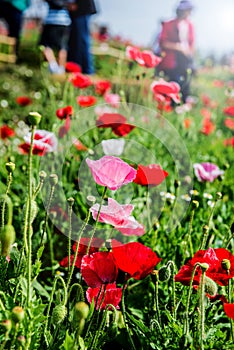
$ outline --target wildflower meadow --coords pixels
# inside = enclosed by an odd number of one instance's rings
[[[192,79],[192,94],[185,104],[181,103],[180,85],[155,74],[155,68],[161,60],[149,50],[141,49],[117,40],[106,44],[116,48],[123,54],[118,58],[105,55],[95,56],[96,74],[91,76],[84,75],[78,65],[68,61],[65,75],[50,75],[39,48],[31,49],[32,58],[16,64],[2,64],[0,79],[0,145],[1,246],[0,267],[0,349],[100,350],[179,349],[234,349],[234,298],[233,291],[234,263],[234,172],[233,168],[234,126],[234,70],[228,65],[218,66],[201,63]]]

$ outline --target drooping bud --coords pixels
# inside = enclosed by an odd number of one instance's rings
[[[15,306],[12,310],[12,317],[13,321],[17,323],[22,321],[24,318],[25,312],[24,314],[24,309],[20,306]]]
[[[40,181],[44,181],[44,180],[47,176],[46,172],[42,170],[42,171],[39,172]]]
[[[210,296],[214,296],[216,295],[218,290],[217,285],[212,279],[206,276],[205,277],[204,281],[205,287],[205,293],[209,294]]]
[[[181,182],[180,181],[176,179],[174,182],[174,186],[175,188],[179,188],[181,184]]]
[[[217,192],[216,195],[216,199],[218,200],[222,198],[222,193],[221,192]]]
[[[40,123],[42,116],[37,112],[30,112],[27,118],[28,121],[30,125],[35,126],[36,126]]]
[[[15,169],[15,163],[11,162],[9,162],[5,164],[5,167],[8,173],[13,173]]]
[[[158,274],[159,276],[158,270],[153,270],[151,273],[151,277],[153,282],[155,283],[159,281],[159,277]]]
[[[67,200],[68,203],[70,207],[72,207],[74,203],[74,198],[73,197],[69,197]]]
[[[230,272],[231,264],[231,263],[229,259],[223,259],[221,263],[222,268],[228,272],[229,270]]]
[[[52,323],[57,324],[62,323],[65,318],[67,314],[67,309],[65,305],[58,305],[53,309],[52,316]]]
[[[26,339],[25,336],[21,335],[17,337],[18,342],[23,345],[26,343]]]
[[[58,176],[55,174],[51,174],[49,177],[49,179],[51,186],[55,186],[58,182]]]
[[[89,305],[82,301],[78,302],[77,302],[74,307],[75,317],[78,319],[83,319],[81,318],[86,319],[88,317],[89,311]]]
[[[193,209],[197,209],[199,206],[199,202],[195,200],[193,200],[192,203],[192,207]]]
[[[0,323],[4,328],[5,326],[6,331],[9,332],[11,330],[12,326],[12,321],[9,319],[5,320],[4,320]]]
[[[165,282],[163,281],[168,281],[171,275],[171,273],[170,268],[165,265],[166,266],[162,266],[158,271],[158,275],[159,281]]]
[[[209,264],[205,263],[199,263],[199,265],[204,273],[205,272],[209,269]]]
[[[15,241],[15,236],[16,236],[14,227],[10,224],[6,224],[1,230],[0,234],[1,248],[1,255],[5,256],[9,256],[10,254],[10,250],[12,245]]]

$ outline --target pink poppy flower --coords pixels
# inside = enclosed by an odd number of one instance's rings
[[[230,118],[226,118],[224,122],[225,126],[229,128],[230,130],[234,130],[234,119]]]
[[[234,137],[230,137],[232,138],[225,139],[224,142],[224,146],[230,146],[234,148]]]
[[[116,94],[109,93],[105,93],[104,98],[105,102],[107,103],[111,106],[115,108],[117,108],[119,104],[120,100],[120,95]]]
[[[108,198],[108,206],[102,205],[98,221],[101,222],[109,224],[113,226],[116,226],[121,224],[124,220],[125,219],[129,217],[132,212],[134,208],[134,206],[130,204],[126,204],[122,205],[118,203],[118,202],[111,198]],[[94,204],[91,208],[90,210],[92,214],[94,220],[96,220],[100,206],[99,204]]]
[[[96,288],[88,288],[86,292],[86,297],[89,303],[91,304],[93,299],[94,299],[95,305],[96,310],[102,310],[106,308],[108,304],[111,304],[118,309],[119,309],[119,304],[121,300],[122,296],[122,290],[121,288],[117,288],[115,283],[111,283],[113,284],[108,284],[103,287],[103,285],[101,291],[100,292],[100,287]]]
[[[112,156],[103,156],[103,157],[95,161],[88,158],[87,157],[86,162],[90,169],[96,183],[102,186],[105,186],[112,190],[115,190],[126,184],[127,184],[133,181],[136,175],[136,170],[123,161],[119,158]]]
[[[162,60],[163,59],[155,55],[152,51],[148,50],[144,50],[140,52],[139,52],[136,57],[136,62],[141,66],[143,66],[147,68],[152,68],[157,66]]]
[[[54,134],[54,133],[44,130],[36,130],[34,135],[33,146],[33,154],[37,155],[42,156],[47,153],[54,152],[57,150],[57,139]],[[29,153],[31,138],[31,133],[28,133],[24,138],[25,142],[20,145],[19,146],[20,151],[24,154],[28,154]]]
[[[99,287],[103,284],[113,283],[117,278],[118,272],[118,268],[115,262],[112,252],[97,252],[90,255],[86,255],[82,258],[81,265],[81,273],[83,278],[89,287],[94,288]]]
[[[89,107],[95,104],[97,100],[96,97],[95,97],[91,95],[87,96],[87,95],[85,96],[81,95],[77,97],[77,103],[82,107]]]
[[[103,149],[104,154],[106,155],[119,156],[123,153],[124,150],[125,140],[122,138],[118,139],[114,139],[102,140],[101,144]]]
[[[26,96],[20,96],[16,98],[16,103],[19,105],[25,107],[23,106],[27,106],[31,104],[32,104],[32,99]]]
[[[219,169],[220,168],[216,165],[212,163],[206,162],[202,163],[196,163],[193,165],[196,177],[197,177],[198,181],[202,182],[205,181],[212,182],[219,176],[224,174],[224,171]]]
[[[129,46],[126,47],[126,57],[133,60],[137,60],[136,59],[140,51],[137,47],[134,47],[129,45]]]
[[[137,221],[133,216],[129,216],[121,222],[121,224],[116,225],[115,228],[116,230],[120,231],[123,235],[128,236],[137,235],[135,236],[140,236],[144,235],[145,231],[144,226]]]
[[[135,279],[139,280],[144,278],[152,272],[155,267],[161,260],[151,249],[138,242],[132,242],[119,246],[113,246],[112,251],[117,265],[120,269],[128,274],[129,278],[132,277]]]
[[[179,103],[180,101],[180,95],[179,97],[180,88],[179,84],[173,81],[169,82],[168,82],[163,79],[159,79],[158,81],[154,81],[151,85],[151,89],[155,96],[156,94],[156,96],[160,95],[165,98],[169,98],[173,100],[175,103]]]

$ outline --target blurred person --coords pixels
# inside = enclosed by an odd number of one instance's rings
[[[70,15],[72,20],[70,37],[68,51],[68,60],[76,63],[82,68],[82,73],[87,74],[94,74],[94,69],[93,58],[91,50],[91,41],[90,24],[91,16],[97,13],[97,9],[94,0],[74,0],[74,2],[71,0],[69,3],[69,7]]]
[[[48,62],[49,71],[53,74],[63,74],[65,71],[65,67],[67,60],[68,40],[69,40],[71,20],[67,7],[67,0],[46,0],[49,6],[47,15],[44,20],[40,37],[39,44],[43,46],[43,53],[45,58]]]
[[[8,35],[16,39],[15,55],[16,54],[17,56],[19,51],[20,37],[23,21],[23,17],[24,11],[28,8],[30,4],[30,0],[0,0],[0,18],[4,19],[6,21],[8,28]]]
[[[194,27],[192,23],[189,19],[189,17],[193,8],[193,4],[188,0],[181,0],[177,6],[176,11],[176,18],[163,22],[161,32],[159,36],[159,43],[162,54],[162,60],[157,69],[157,73],[163,72],[166,77],[171,81],[175,81],[179,84],[181,89],[182,100],[185,104],[190,92],[190,87],[192,75],[194,71],[194,64],[193,60],[194,52],[194,43],[195,39],[194,32]]]

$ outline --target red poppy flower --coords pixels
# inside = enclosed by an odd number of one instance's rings
[[[95,288],[99,287],[103,284],[113,283],[117,278],[118,272],[118,268],[115,262],[112,252],[102,251],[104,252],[97,252],[90,255],[86,255],[82,258],[81,265],[81,273],[83,278],[89,287]]]
[[[216,127],[214,123],[209,119],[204,119],[202,125],[202,127],[201,132],[206,135],[207,135],[207,136],[213,132],[214,132],[214,131]]]
[[[110,127],[112,128],[116,126],[116,124],[124,124],[126,121],[126,117],[123,116],[123,115],[116,113],[104,113],[97,119],[96,124],[98,127],[105,128]]]
[[[179,271],[175,277],[175,281],[181,283],[185,285],[189,285],[191,278],[193,269],[195,264],[199,262],[200,263],[208,263],[209,267],[205,274],[212,279],[217,283],[222,286],[226,286],[229,279],[234,277],[234,256],[230,252],[223,248],[218,248],[214,249],[210,248],[207,250],[200,250],[196,252],[192,259],[187,262]],[[193,285],[198,285],[200,281],[201,269],[198,267],[196,270],[195,276],[193,281]],[[227,261],[230,267],[228,271],[224,266],[224,261]]]
[[[62,108],[57,109],[56,114],[57,117],[62,120],[63,119],[65,119],[73,114],[73,107],[71,106],[67,106]]]
[[[213,81],[213,86],[216,87],[223,87],[224,85],[224,81],[216,79]]]
[[[137,57],[140,51],[137,47],[134,47],[129,45],[129,46],[126,47],[126,54],[127,58],[134,60],[136,60]]]
[[[156,186],[163,182],[168,175],[168,174],[169,173],[162,169],[160,165],[156,164],[151,164],[147,166],[145,166],[140,164],[138,165],[137,174],[133,181],[137,184],[144,186]]]
[[[15,135],[15,131],[11,128],[6,125],[4,125],[0,127],[0,138],[4,140],[5,139],[12,137]]]
[[[59,128],[58,136],[61,138],[62,138],[67,134],[70,129],[71,120],[70,117],[67,117],[65,121],[65,124]]]
[[[212,118],[211,117],[211,111],[210,110],[206,108],[202,108],[200,111],[200,115],[201,114],[203,118],[208,119]]]
[[[42,156],[46,154],[46,153],[53,152],[57,150],[57,139],[54,134],[54,133],[44,130],[36,130],[34,135],[33,146],[33,154],[36,155]],[[24,143],[20,145],[19,146],[20,151],[24,154],[28,154],[30,149],[31,137],[31,133],[27,133],[29,134],[24,137],[25,143]]]
[[[228,115],[229,116],[234,117],[234,106],[230,106],[228,107],[223,110],[224,114]]]
[[[78,151],[87,151],[88,149],[81,141],[77,139],[78,140],[74,140],[73,143],[73,144]]]
[[[224,122],[225,126],[229,128],[230,130],[234,130],[234,120],[230,118],[226,118]]]
[[[110,91],[111,86],[111,82],[107,80],[101,80],[95,83],[95,93],[98,95],[104,95],[109,89]]]
[[[183,122],[184,126],[185,129],[189,129],[191,125],[192,121],[190,118],[185,118]]]
[[[97,100],[96,97],[90,95],[88,96],[84,96],[82,95],[77,97],[77,103],[82,107],[89,107],[95,104]]]
[[[232,319],[234,319],[234,304],[229,303],[225,303],[223,304],[224,308],[224,311],[227,316]]]
[[[92,83],[89,77],[84,75],[81,73],[74,73],[69,79],[71,83],[72,83],[74,87],[83,89],[88,87],[93,84]]]
[[[224,141],[224,145],[226,146],[230,146],[234,147],[234,137],[230,137],[232,138],[226,139]]]
[[[152,272],[155,267],[161,260],[151,249],[138,242],[131,242],[120,246],[112,247],[112,251],[117,265],[119,269],[127,273],[129,277],[133,277],[135,279],[139,280],[144,278]]]
[[[169,82],[166,81],[162,79],[159,79],[159,81],[154,81],[151,85],[151,89],[154,95],[155,95],[155,99],[158,100],[160,96],[161,99],[166,98],[168,99],[169,98],[175,102],[175,103],[179,103],[180,102],[180,98],[179,94],[180,92],[180,88],[179,84],[173,81]]]
[[[106,308],[109,304],[113,305],[115,308],[119,309],[119,304],[121,300],[122,296],[122,290],[121,288],[117,288],[115,283],[111,283],[113,284],[108,284],[104,286],[96,288],[88,288],[86,292],[86,296],[89,303],[91,304],[93,299],[94,299],[95,305],[96,310],[102,310]]]
[[[26,106],[31,104],[32,102],[31,98],[30,98],[26,96],[20,96],[16,98],[16,103],[21,106]]]
[[[65,68],[66,72],[73,73],[80,73],[82,71],[80,66],[77,63],[73,62],[67,62],[65,66]]]
[[[148,50],[144,50],[140,52],[136,55],[136,62],[141,66],[143,66],[147,68],[153,68],[157,66],[162,60],[162,58],[155,55],[152,51]]]

